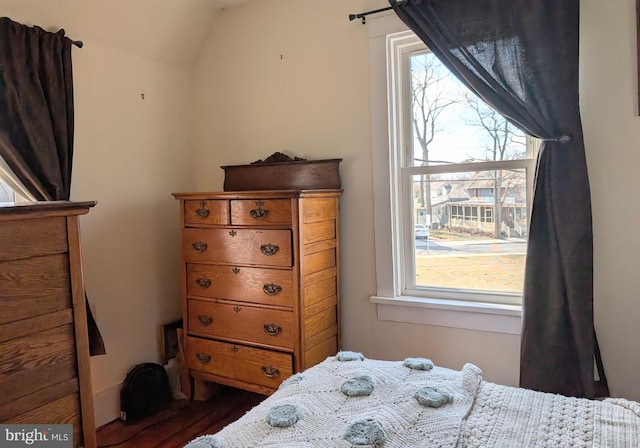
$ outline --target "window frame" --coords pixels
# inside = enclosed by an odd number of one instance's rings
[[[369,300],[376,305],[379,319],[400,322],[434,325],[519,335],[521,327],[521,306],[502,303],[488,297],[479,300],[478,296],[470,297],[456,291],[450,296],[436,294],[412,295],[402,289],[402,274],[406,260],[403,255],[403,241],[399,235],[403,225],[405,230],[414,223],[404,223],[397,195],[397,187],[400,183],[400,171],[389,168],[399,166],[398,152],[390,150],[394,137],[390,131],[402,112],[396,108],[389,108],[389,104],[393,104],[397,93],[387,87],[394,81],[395,75],[387,61],[391,59],[387,36],[393,34],[400,38],[404,32],[407,46],[414,35],[394,14],[388,13],[372,18],[368,23],[370,53],[372,166],[374,210],[374,227],[377,291]],[[473,170],[481,169],[480,165],[473,163]],[[531,183],[534,176],[527,176]],[[533,195],[528,194],[529,202]],[[390,184],[396,189],[389,189]]]

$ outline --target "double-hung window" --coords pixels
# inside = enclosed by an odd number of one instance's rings
[[[525,134],[471,92],[437,59],[414,33],[406,31],[385,36],[388,143],[377,143],[378,148],[387,146],[389,186],[388,197],[389,226],[376,225],[376,247],[384,246],[385,231],[390,247],[386,253],[393,259],[388,269],[378,266],[378,283],[393,283],[380,296],[404,297],[414,301],[426,300],[496,306],[520,305],[523,285],[528,223],[538,142]],[[376,138],[374,129],[374,158],[382,156],[382,150],[376,150]],[[372,89],[380,86],[380,77],[372,76]],[[376,213],[378,223],[386,220]],[[371,70],[377,70],[374,58]],[[376,193],[381,198],[381,186]]]

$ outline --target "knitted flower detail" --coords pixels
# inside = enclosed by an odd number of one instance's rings
[[[298,384],[304,377],[305,376],[301,373],[296,373],[288,378],[284,381],[282,382],[278,388],[279,389],[281,389],[289,385],[294,384]]]
[[[414,397],[422,406],[429,407],[437,408],[453,400],[453,397],[448,393],[444,391],[441,391],[433,387],[427,386],[420,389],[415,393]]]
[[[268,413],[266,417],[266,422],[273,427],[281,427],[279,428],[289,427],[293,425],[302,418],[302,415],[298,408],[294,405],[286,404],[287,405],[274,406]]]
[[[386,435],[381,424],[376,419],[367,419],[363,420],[357,421],[348,428],[343,437],[347,441],[353,445],[378,446],[382,445],[386,439]]]
[[[222,443],[215,436],[211,435],[205,435],[198,437],[187,444],[184,448],[223,448]]]
[[[365,357],[361,353],[357,352],[349,351],[342,351],[337,353],[336,358],[337,360],[342,362],[347,361],[364,361]]]
[[[424,358],[406,358],[403,363],[403,366],[416,370],[422,370],[426,371],[430,370],[435,366],[431,360]]]
[[[367,375],[362,375],[364,376],[359,376],[346,381],[341,387],[341,392],[345,395],[350,397],[365,396],[369,396],[373,392],[375,384],[373,379]]]

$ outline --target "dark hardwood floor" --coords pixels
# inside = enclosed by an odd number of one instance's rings
[[[126,424],[118,419],[97,429],[97,444],[99,448],[180,448],[199,435],[215,433],[228,424],[236,420],[253,407],[266,398],[262,395],[228,387],[224,387],[207,401],[192,401],[182,400],[174,401],[169,408],[138,422]]]

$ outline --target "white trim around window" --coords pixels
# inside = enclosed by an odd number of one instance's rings
[[[390,13],[375,17],[367,21],[370,46],[371,100],[372,150],[375,246],[376,262],[377,294],[370,298],[371,302],[377,304],[378,319],[400,322],[441,326],[513,334],[520,334],[521,322],[521,306],[472,301],[466,301],[461,297],[455,299],[403,296],[401,292],[401,280],[402,268],[393,260],[401,260],[396,250],[402,244],[395,229],[399,224],[392,216],[399,216],[392,211],[392,200],[389,186],[399,181],[388,167],[399,165],[393,152],[389,150],[390,141],[389,130],[389,102],[393,100],[387,88],[387,35],[409,30],[395,15]]]

